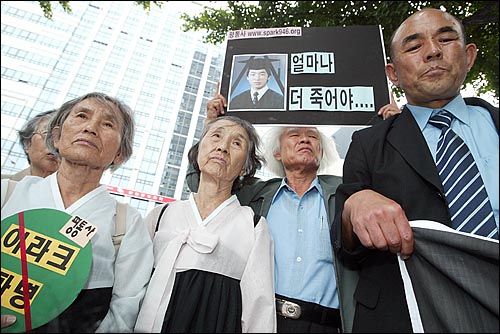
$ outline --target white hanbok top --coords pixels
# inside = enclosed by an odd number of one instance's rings
[[[274,279],[274,264],[273,241],[264,216],[254,225],[254,211],[249,207],[241,206],[234,194],[203,221],[200,216],[193,199],[171,203],[162,215],[160,223],[158,221],[162,206],[158,206],[146,216],[145,221],[153,238],[154,258],[155,269],[139,314],[135,332],[161,332],[167,312],[175,313],[177,303],[185,303],[188,299],[199,300],[195,293],[175,280],[188,276],[182,276],[189,271],[195,273],[189,277],[199,281],[190,282],[190,286],[204,284],[205,275],[222,275],[221,279],[239,283],[238,299],[241,291],[241,320],[241,332],[276,332],[276,321]],[[198,321],[198,325],[182,324],[182,328],[194,326],[201,331],[207,322],[212,324],[227,316],[223,305],[198,305],[195,307],[210,313],[207,319],[200,320],[191,306],[193,322]],[[203,294],[214,294],[206,299],[208,304],[213,300],[220,300],[220,294],[228,293],[233,294],[235,290],[222,288],[213,290],[202,289]],[[181,286],[180,291],[176,291],[180,296],[192,298],[179,298],[169,305],[176,282]],[[173,321],[184,322],[183,314]],[[154,231],[158,223],[158,231]],[[218,307],[223,310],[214,311]]]
[[[152,243],[140,213],[134,208],[128,205],[126,213],[126,232],[115,259],[115,250],[112,238],[115,226],[116,200],[107,191],[106,187],[102,185],[85,195],[69,207],[65,209],[59,189],[56,172],[45,178],[27,176],[17,183],[14,190],[4,205],[8,179],[2,179],[1,188],[1,200],[2,204],[1,219],[25,210],[41,208],[50,208],[60,210],[72,215],[78,215],[98,227],[98,233],[91,239],[92,247],[92,263],[88,279],[83,289],[112,288],[112,297],[108,313],[98,328],[96,332],[131,332],[135,324],[140,304],[144,296],[147,284],[151,275],[153,262]]]

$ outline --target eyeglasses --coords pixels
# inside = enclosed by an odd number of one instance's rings
[[[43,140],[44,139],[45,140],[47,136],[47,133],[49,132],[45,131],[38,131],[33,133],[35,134],[33,135],[37,134],[41,136]]]

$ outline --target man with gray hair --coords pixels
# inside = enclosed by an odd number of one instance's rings
[[[352,299],[353,291],[338,293],[337,284],[341,279],[354,287],[357,281],[354,273],[339,265],[335,259],[330,241],[330,229],[334,215],[335,190],[342,180],[340,176],[317,174],[340,158],[333,141],[314,127],[294,127],[274,127],[263,141],[267,147],[264,152],[269,170],[280,176],[265,181],[255,178],[244,184],[235,192],[241,204],[250,206],[256,214],[266,217],[274,240],[275,250],[275,283],[278,332],[315,333],[335,333],[350,330],[354,309]],[[207,120],[211,120],[222,114],[227,100],[219,94],[207,104]],[[198,188],[199,176],[193,169],[189,169],[187,178],[190,189],[195,192]]]

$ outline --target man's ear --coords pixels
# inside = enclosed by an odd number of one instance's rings
[[[474,43],[466,44],[467,67],[467,72],[469,72],[472,67],[473,66],[477,56],[477,47]]]
[[[280,152],[276,152],[273,154],[274,158],[278,161],[281,161],[281,156]]]
[[[401,86],[400,85],[395,68],[393,63],[388,63],[385,67],[386,74],[390,81],[397,87]]]

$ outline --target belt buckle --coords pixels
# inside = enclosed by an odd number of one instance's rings
[[[289,301],[284,300],[280,300],[281,304],[281,309],[280,311],[283,316],[293,319],[299,319],[301,315],[301,309],[300,305],[297,304]]]

